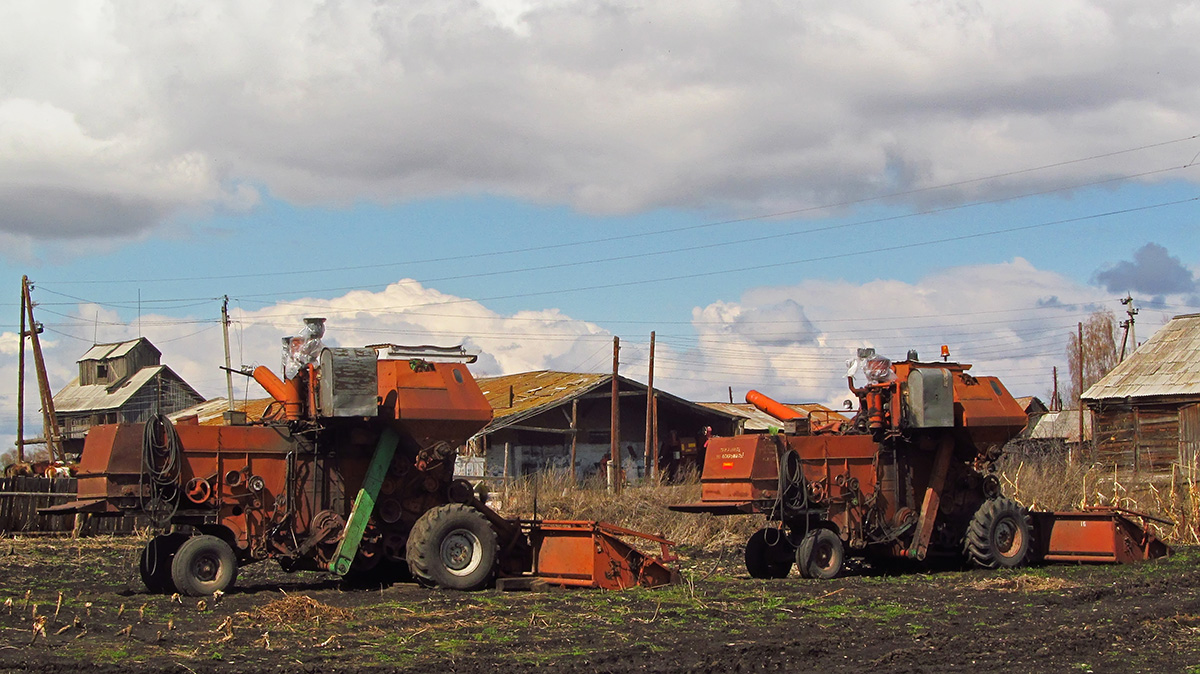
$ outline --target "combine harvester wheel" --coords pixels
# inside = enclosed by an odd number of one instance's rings
[[[977,510],[967,531],[965,546],[965,553],[969,561],[977,566],[989,569],[1019,567],[1028,561],[1033,542],[1032,521],[1028,511],[1010,498],[994,498],[987,501]]]
[[[487,586],[494,576],[497,556],[497,535],[490,523],[478,510],[463,504],[450,504],[431,509],[419,518],[412,530],[407,543],[407,558],[412,574],[423,583],[447,589],[464,590],[476,590]]]

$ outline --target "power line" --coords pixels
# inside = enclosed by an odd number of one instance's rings
[[[449,256],[410,261],[256,273],[165,278],[76,281],[57,281],[61,284],[110,283],[150,283],[239,279],[290,276],[318,273],[353,271],[445,262],[545,251],[626,240],[778,218],[869,203],[1005,178],[1167,146],[1200,138],[1199,134],[1182,138],[1069,160],[920,188],[916,188],[858,199],[744,217],[629,234],[601,237],[582,241],[540,245],[507,250]],[[1183,165],[1116,177],[1012,197],[970,203],[916,214],[918,215],[1033,196],[1134,179],[1192,167],[1194,162]],[[791,236],[809,232],[798,232],[778,236]],[[447,280],[461,277],[448,277],[434,280]],[[515,273],[521,269],[496,273]],[[885,218],[878,221],[886,221],[894,218]]]

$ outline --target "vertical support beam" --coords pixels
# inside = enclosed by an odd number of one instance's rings
[[[231,362],[229,335],[228,296],[224,295],[222,305],[222,320],[226,376],[227,382],[227,390],[228,410],[232,413],[235,409],[233,397],[233,392]]]
[[[618,336],[613,337],[613,360],[611,394],[610,452],[610,463],[613,473],[612,490],[616,493],[620,493],[622,480],[620,441],[619,384],[618,376],[620,343]]]
[[[659,397],[656,393],[653,398],[653,403],[652,414],[653,418],[652,441],[653,452],[652,453],[652,467],[653,471],[652,476],[656,482],[659,477],[659,438],[658,415],[658,405]]]
[[[570,481],[573,487],[577,485],[577,446],[578,424],[578,399],[572,400],[570,425],[571,433],[570,462]]]
[[[511,506],[509,501],[510,491],[510,443],[505,441],[504,448],[503,479],[504,483],[504,506],[511,511]]]
[[[1082,322],[1078,322],[1078,357],[1079,361],[1078,376],[1078,392],[1079,396],[1078,403],[1078,459],[1082,460],[1083,456],[1084,436],[1084,429],[1083,410],[1084,406],[1082,398],[1084,391],[1084,375],[1085,361],[1084,356],[1083,327]],[[1069,463],[1073,461],[1069,452],[1068,457]]]
[[[18,370],[18,406],[16,447],[18,463],[24,463],[24,425],[25,361],[26,317],[25,294],[25,287],[27,283],[27,277],[22,278],[20,332]]]
[[[924,498],[920,513],[914,538],[907,555],[912,559],[921,560],[925,559],[934,524],[940,507],[940,498],[945,482],[951,457],[954,449],[954,441],[952,437],[945,437],[941,441]]]
[[[653,477],[652,472],[653,413],[654,395],[653,381],[654,375],[655,331],[651,331],[650,339],[646,407],[644,460],[645,468],[643,474],[649,479]]]

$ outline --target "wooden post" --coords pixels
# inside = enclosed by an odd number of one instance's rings
[[[578,424],[578,399],[572,401],[570,426],[571,432],[570,465],[570,481],[573,487],[577,485],[576,473],[577,469],[577,446]]]
[[[619,396],[619,382],[618,377],[620,344],[618,336],[613,337],[613,359],[611,397],[610,448],[610,463],[613,475],[611,488],[614,493],[621,493],[621,464],[620,441]]]
[[[1078,403],[1078,426],[1079,440],[1078,445],[1079,459],[1082,460],[1082,452],[1084,444],[1084,429],[1083,410],[1084,406],[1082,397],[1084,393],[1084,368],[1085,364],[1084,357],[1083,327],[1081,321],[1078,324],[1078,356],[1079,360],[1078,377],[1079,396]],[[1068,456],[1069,462],[1072,457]]]
[[[654,390],[653,386],[654,370],[655,338],[655,332],[651,331],[650,339],[646,407],[644,461],[645,469],[643,474],[650,480],[653,476],[652,466],[653,412]]]
[[[513,512],[509,500],[509,496],[510,492],[509,488],[510,476],[509,478],[510,462],[510,443],[506,442],[504,446],[504,461],[503,470],[504,492],[504,506],[509,512]]]
[[[658,418],[658,402],[659,398],[656,393],[653,397],[653,404],[652,413],[653,417],[652,440],[652,466],[653,470],[652,477],[657,482],[659,475],[659,441]]]
[[[25,350],[26,328],[25,286],[28,277],[23,277],[22,284],[19,352],[18,369],[18,406],[16,447],[18,463],[24,463],[24,432],[23,423],[25,382],[24,378],[25,370]]]

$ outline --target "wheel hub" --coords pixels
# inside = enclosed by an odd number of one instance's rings
[[[440,548],[442,564],[451,573],[458,576],[464,576],[473,572],[480,564],[482,557],[482,548],[478,537],[473,533],[464,529],[458,529],[448,534],[444,539]]]

